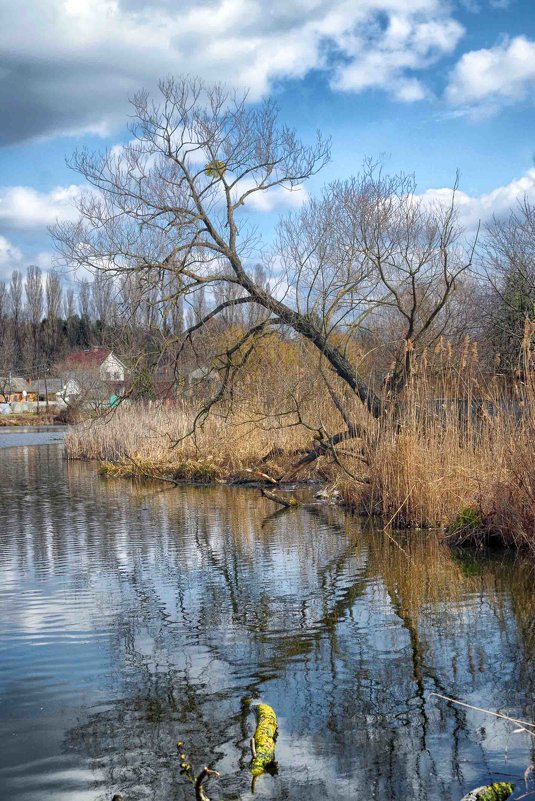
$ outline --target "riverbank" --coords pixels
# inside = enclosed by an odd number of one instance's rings
[[[348,440],[336,451],[311,437],[309,429],[274,424],[262,427],[241,415],[211,416],[191,435],[195,414],[193,409],[185,406],[171,408],[135,406],[122,408],[104,419],[86,422],[67,431],[66,448],[69,459],[97,460],[102,476],[156,479],[172,482],[225,483],[262,482],[282,486],[286,481],[320,480],[339,492],[342,502],[357,514],[381,518],[387,526],[412,529],[442,528],[450,543],[483,545],[490,542],[517,548],[535,548],[535,481],[532,446],[535,428],[531,415],[516,416],[496,405],[491,415],[484,406],[468,418],[460,415],[457,403],[451,403],[424,417],[422,399],[414,398],[401,419],[371,426],[366,440]]]
[[[0,415],[0,427],[30,427],[39,426],[58,425],[57,418],[57,410],[48,412],[16,414]]]
[[[310,434],[276,426],[264,429],[246,422],[238,416],[232,418],[211,416],[191,434],[195,418],[195,409],[186,405],[169,408],[155,405],[149,407],[140,405],[123,407],[103,418],[86,421],[68,430],[65,442],[69,459],[92,460],[98,462],[102,475],[130,478],[137,477],[203,483],[221,482],[227,483],[257,480],[275,484],[286,474],[305,451],[310,440]],[[319,459],[316,464],[300,472],[300,478],[324,480],[330,476]]]

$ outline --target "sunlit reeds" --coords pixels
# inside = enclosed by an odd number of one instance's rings
[[[329,449],[298,476],[316,475],[337,484],[348,504],[361,513],[379,516],[392,527],[426,528],[445,527],[452,542],[484,542],[494,538],[511,545],[535,545],[535,477],[533,453],[535,430],[535,383],[532,371],[531,335],[526,338],[522,364],[515,375],[482,372],[475,344],[467,339],[456,352],[448,342],[441,340],[418,360],[401,399],[384,398],[387,411],[382,420],[370,422],[365,439],[343,441],[336,450]],[[275,360],[261,371],[252,371],[234,389],[232,401],[214,409],[189,437],[199,402],[191,398],[167,407],[164,403],[125,405],[105,419],[87,422],[70,430],[65,441],[70,458],[98,459],[110,475],[159,475],[181,480],[211,481],[261,471],[280,479],[323,432],[335,432],[344,426],[324,384],[311,374],[302,378],[299,387],[288,387]]]

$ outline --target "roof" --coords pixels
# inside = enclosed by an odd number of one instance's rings
[[[32,382],[29,386],[28,391],[32,393],[43,394],[46,392],[52,394],[63,391],[64,382],[60,379],[52,378],[47,378],[46,383],[44,379],[40,379]]]
[[[17,393],[21,393],[24,391],[29,391],[30,387],[29,383],[23,378],[14,376],[10,377],[2,376],[4,377],[0,377],[0,388],[5,388],[7,392]]]
[[[112,352],[110,349],[100,348],[94,348],[82,351],[73,352],[65,359],[64,366],[70,366],[74,368],[79,367],[90,367],[94,368],[99,367]]]

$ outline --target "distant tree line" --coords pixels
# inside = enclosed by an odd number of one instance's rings
[[[236,297],[236,293],[224,285],[212,289],[209,298],[203,286],[185,299],[165,284],[151,286],[150,291],[129,276],[121,281],[103,274],[76,282],[66,282],[58,271],[53,269],[45,273],[38,266],[30,265],[23,271],[14,269],[9,279],[0,281],[0,375],[17,374],[35,377],[60,365],[71,352],[96,347],[107,347],[128,358],[137,366],[138,379],[151,382],[145,372],[154,373],[163,364],[170,365],[185,327],[193,327],[202,320],[212,307]],[[217,329],[253,324],[259,320],[259,310],[231,305],[218,323]],[[255,267],[256,280],[268,288],[268,282],[262,266]]]

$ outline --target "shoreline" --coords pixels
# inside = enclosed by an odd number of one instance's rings
[[[66,427],[65,423],[57,422],[57,413],[46,413],[42,414],[30,413],[25,414],[14,414],[0,415],[0,428],[32,427],[53,426],[61,426]]]

